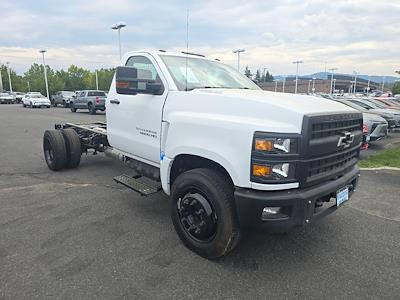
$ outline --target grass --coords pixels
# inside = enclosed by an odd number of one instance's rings
[[[362,168],[368,168],[385,167],[383,166],[390,167],[395,167],[400,168],[400,147],[396,147],[396,148],[387,149],[377,154],[373,155],[368,158],[364,160],[359,161],[358,165]]]

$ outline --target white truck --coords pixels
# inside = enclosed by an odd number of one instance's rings
[[[163,190],[169,196],[172,222],[182,242],[189,248],[205,258],[214,259],[225,255],[237,245],[245,229],[261,229],[271,232],[286,232],[296,227],[305,226],[337,209],[355,190],[359,175],[357,164],[362,138],[362,114],[343,104],[303,95],[267,92],[262,90],[248,78],[221,62],[191,53],[172,53],[161,50],[132,52],[125,55],[116,71],[106,102],[107,123],[55,124],[55,130],[45,130],[43,142],[45,160],[51,171],[78,167],[83,152],[102,152],[123,161],[135,171],[135,176],[122,175],[113,179],[146,196]]]

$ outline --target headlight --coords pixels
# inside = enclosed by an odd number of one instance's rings
[[[296,139],[288,138],[273,138],[255,137],[254,142],[254,150],[273,154],[271,153],[283,154],[296,153],[297,151],[296,147],[297,147]]]
[[[252,166],[252,176],[262,179],[267,180],[284,180],[293,179],[294,171],[294,166],[289,163],[266,164],[253,163]]]

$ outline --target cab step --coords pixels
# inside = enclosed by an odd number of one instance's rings
[[[159,192],[161,189],[161,183],[139,175],[135,176],[130,176],[126,175],[122,174],[124,175],[120,175],[113,178],[116,182],[121,184],[139,193],[144,196],[146,196]]]

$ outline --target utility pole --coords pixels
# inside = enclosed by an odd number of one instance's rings
[[[330,89],[330,95],[332,95],[333,83],[334,71],[338,69],[336,68],[332,68],[328,70],[331,72],[331,76]]]
[[[299,64],[303,63],[303,61],[299,60],[295,61],[294,60],[293,64],[296,64],[296,72],[295,87],[295,94],[297,94],[298,80],[298,74]]]
[[[277,80],[273,80],[275,81],[275,87],[274,91],[277,92],[277,85],[278,81]]]
[[[9,67],[10,62],[6,62],[8,75],[9,81],[9,89],[11,94],[13,92],[12,87],[11,77],[10,66]]]
[[[385,81],[385,77],[383,77],[382,86],[382,93],[384,93],[384,87]]]
[[[45,82],[47,98],[50,100],[49,93],[48,84],[47,75],[47,71],[46,67],[44,54],[48,51],[43,49],[38,52],[42,54],[42,55],[44,71]]]
[[[367,98],[369,96],[370,84],[370,79],[368,80],[367,89]]]
[[[232,51],[234,52],[232,53],[237,53],[237,69],[240,73],[240,53],[247,51],[244,49],[237,49]]]
[[[283,79],[282,92],[285,93],[285,88],[286,78],[284,75]]]

